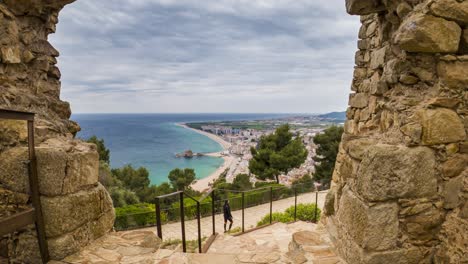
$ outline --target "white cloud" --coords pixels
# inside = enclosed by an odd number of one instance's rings
[[[354,63],[355,41],[360,20],[346,14],[342,0],[163,0],[80,0],[64,9],[61,14],[57,33],[50,40],[62,52],[58,62],[62,72],[62,97],[72,103],[72,109],[76,112],[325,112],[345,109]]]

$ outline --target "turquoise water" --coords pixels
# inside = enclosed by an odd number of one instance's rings
[[[185,122],[263,119],[282,116],[275,114],[75,114],[71,118],[78,122],[83,130],[77,136],[85,139],[94,135],[105,140],[106,146],[111,150],[111,166],[115,168],[128,164],[138,167],[143,166],[149,170],[151,182],[156,185],[167,181],[167,177],[170,171],[175,168],[194,168],[197,178],[207,177],[223,164],[224,160],[220,158],[210,157],[196,157],[192,159],[176,158],[175,154],[189,149],[195,152],[207,153],[221,151],[222,147],[218,143],[203,135],[176,125],[176,123]]]

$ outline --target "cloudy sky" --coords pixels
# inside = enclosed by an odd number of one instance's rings
[[[62,98],[71,102],[74,113],[175,112],[319,113],[345,110],[351,82],[359,19],[346,14],[343,0],[79,0],[63,9],[57,33],[50,38],[53,45],[60,50],[59,66],[62,72]]]

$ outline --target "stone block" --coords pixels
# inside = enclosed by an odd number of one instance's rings
[[[357,139],[349,141],[343,144],[345,149],[351,157],[358,160],[362,160],[363,159],[366,152],[369,147],[376,144],[376,141],[371,139],[365,138],[361,138],[363,139]]]
[[[441,97],[437,97],[432,99],[427,104],[435,107],[456,108],[461,102],[461,100],[457,98]]]
[[[371,69],[374,69],[383,68],[383,67],[385,63],[386,54],[388,50],[388,47],[386,46],[384,47],[379,49],[372,52],[371,55],[371,60],[370,65]]]
[[[462,194],[462,188],[463,176],[459,176],[459,177],[448,180],[444,185],[443,198],[444,196],[444,208],[447,209],[452,209],[457,208],[460,202],[460,197]]]
[[[461,35],[461,28],[457,23],[429,15],[426,15],[417,13],[406,18],[395,34],[395,43],[400,46],[404,50],[410,52],[439,53],[454,53],[458,51]]]
[[[436,16],[446,18],[444,19],[455,21],[461,24],[466,25],[468,24],[468,1],[450,0],[438,0],[433,3],[430,7],[431,12]]]
[[[459,210],[455,210],[447,214],[446,220],[442,226],[441,230],[438,237],[441,242],[436,251],[434,259],[434,263],[440,264],[445,263],[466,263],[466,256],[468,256],[468,248],[466,244],[468,233],[468,220],[457,217],[458,211]]]
[[[76,146],[72,152],[67,152],[63,149],[51,147],[39,147],[36,149],[38,162],[38,173],[40,181],[40,192],[44,195],[53,196],[72,193],[96,184],[98,182],[99,160],[98,153],[86,144],[82,144],[79,149]]]
[[[424,257],[423,252],[419,249],[413,246],[413,248],[394,250],[395,251],[390,251],[371,253],[366,255],[362,263],[369,264],[421,264]]]
[[[452,110],[444,108],[439,108],[435,109],[428,109],[419,111],[416,115],[420,118],[420,122],[423,128],[422,141],[423,145],[433,145],[440,144],[453,143],[465,140],[466,134],[464,125],[460,117]]]
[[[402,198],[412,198],[432,196],[437,193],[437,180],[435,168],[436,164],[434,153],[430,148],[424,147],[409,148],[402,146],[397,146],[378,144],[369,147],[361,163],[356,183],[359,194],[370,201],[384,201]]]
[[[98,184],[98,186],[90,190],[82,191],[64,196],[50,197],[40,197],[44,212],[44,218],[46,226],[46,235],[50,238],[56,237],[72,231],[86,224],[99,218],[104,214],[112,210],[112,202],[110,196],[102,185]]]
[[[346,9],[349,14],[354,15],[365,15],[380,12],[385,10],[385,6],[382,5],[380,1],[376,0],[346,0]]]
[[[99,218],[84,225],[71,232],[55,238],[48,239],[49,250],[52,259],[57,260],[61,260],[66,257],[81,250],[85,246],[94,240],[104,235],[112,229],[114,221],[115,216],[113,210],[105,213]]]
[[[30,193],[29,185],[28,166],[26,162],[28,161],[28,149],[25,147],[18,147],[16,148],[12,148],[2,152],[0,152],[0,184],[5,188],[9,190],[21,193]]]
[[[437,72],[440,78],[441,82],[449,88],[456,89],[465,89],[468,85],[468,61],[441,61],[437,66]]]
[[[29,47],[31,51],[37,54],[50,56],[57,57],[59,56],[59,53],[48,41],[44,40],[38,40],[30,45]]]
[[[358,93],[356,94],[352,94],[350,95],[349,104],[351,107],[358,108],[365,108],[368,104],[369,99],[367,95],[363,93]]]
[[[451,178],[451,177],[455,177],[461,174],[468,166],[468,155],[464,154],[459,154],[451,157],[445,162],[442,165],[442,170],[443,176]]]
[[[352,237],[353,241],[365,250],[388,250],[393,249],[397,246],[398,230],[398,207],[397,203],[381,203],[373,206],[369,206],[364,203],[346,187],[340,200],[339,209],[336,214],[338,220],[343,226],[347,233]]]
[[[1,50],[0,48],[1,54],[2,62],[8,64],[16,64],[21,63],[21,55],[19,47],[15,46],[11,47],[1,47]]]

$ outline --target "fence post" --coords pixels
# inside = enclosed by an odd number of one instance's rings
[[[272,222],[272,211],[273,195],[273,187],[270,187],[270,225]]]
[[[201,227],[200,210],[200,202],[197,201],[197,218],[198,234],[198,241],[199,253],[202,253],[202,249],[201,232]]]
[[[34,135],[34,120],[27,120],[28,141],[29,159],[30,159],[29,168],[29,181],[31,194],[31,198],[33,206],[35,210],[35,225],[37,232],[39,248],[41,256],[43,263],[47,263],[50,259],[48,244],[46,240],[46,236],[45,225],[40,197],[39,188],[39,184],[37,168],[37,162],[35,150]]]
[[[215,233],[215,197],[214,190],[215,192],[214,188],[211,194],[212,202],[212,226],[213,236]]]
[[[318,210],[317,212],[318,206],[318,190],[317,188],[316,193],[315,205],[314,220],[315,224],[317,222],[317,218]]]
[[[161,215],[160,200],[157,196],[155,204],[156,212],[156,217],[157,233],[158,237],[162,240],[163,239],[162,234],[162,230]]]
[[[243,234],[245,230],[244,227],[244,208],[245,204],[244,206],[245,193],[243,191],[242,194],[242,203],[241,201],[242,209],[242,232]]]
[[[184,203],[184,193],[182,192],[180,192],[180,212],[181,222],[182,240],[183,252],[186,253],[186,245],[185,228],[185,220]]]
[[[294,189],[295,200],[294,213],[294,220],[296,223],[297,219],[297,189]]]

